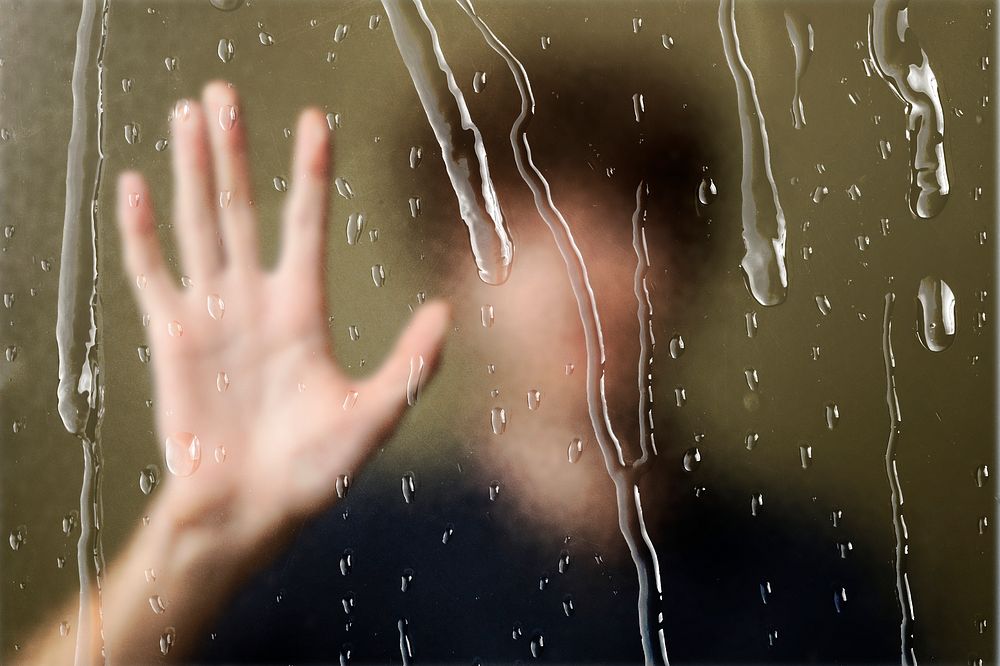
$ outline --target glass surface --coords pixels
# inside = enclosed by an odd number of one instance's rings
[[[2,653],[22,651],[37,629],[75,641],[76,620],[66,604],[108,575],[169,473],[155,430],[146,342],[115,224],[115,177],[124,169],[139,169],[150,181],[165,252],[180,279],[172,231],[169,115],[177,98],[198,96],[208,80],[229,80],[240,92],[265,263],[276,258],[297,115],[310,104],[331,115],[333,158],[326,278],[332,347],[351,377],[376,368],[423,299],[442,297],[453,305],[453,323],[438,373],[392,437],[352,479],[346,498],[297,530],[288,550],[252,575],[200,636],[181,636],[196,663],[636,663],[663,658],[683,662],[987,663],[996,661],[995,420],[996,147],[994,5],[976,1],[892,3],[736,1],[734,33],[729,0],[423,3],[481,144],[444,152],[434,131],[456,132],[461,110],[451,92],[423,104],[398,44],[412,2],[269,0],[46,2],[0,0],[0,315],[0,493]],[[89,368],[97,390],[59,400],[59,337],[70,368]],[[462,214],[461,193],[482,193],[484,155],[504,223],[487,206]],[[423,22],[413,24],[417,56],[433,59]],[[648,452],[639,476],[621,470],[614,437],[627,464]],[[599,313],[605,362],[596,353],[594,309]],[[502,249],[505,233],[514,248],[506,281]],[[97,502],[98,525],[79,516]],[[80,206],[66,214],[74,182]],[[73,145],[74,80],[79,128]],[[423,71],[442,91],[443,73]],[[60,333],[71,312],[83,318]]]

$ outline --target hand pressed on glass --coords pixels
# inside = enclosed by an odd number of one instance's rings
[[[171,118],[174,182],[174,224],[184,277],[180,288],[161,255],[148,186],[140,173],[124,172],[118,182],[118,214],[126,264],[141,311],[148,316],[147,331],[154,377],[157,432],[171,473],[150,511],[149,526],[142,528],[123,557],[110,564],[102,591],[102,619],[97,621],[97,608],[84,609],[79,625],[91,627],[77,640],[77,664],[100,658],[102,621],[105,653],[122,663],[147,662],[159,652],[175,657],[194,649],[202,630],[242,579],[276,553],[299,523],[336,501],[338,476],[356,472],[369,453],[393,431],[418,382],[425,383],[432,372],[449,322],[449,306],[437,301],[420,307],[382,367],[372,377],[353,381],[340,371],[330,350],[323,285],[329,178],[329,134],[324,115],[314,108],[303,112],[297,127],[291,186],[284,209],[281,256],[273,271],[261,268],[240,107],[232,87],[218,82],[207,85],[201,102],[179,101]],[[21,655],[29,661],[66,662],[72,642],[44,637]]]

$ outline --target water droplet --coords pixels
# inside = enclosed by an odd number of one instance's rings
[[[539,408],[542,395],[540,391],[536,389],[530,389],[527,393],[527,405],[529,410],[533,411]]]
[[[917,298],[918,310],[917,332],[918,338],[923,346],[933,352],[941,352],[950,347],[955,338],[957,322],[956,315],[956,298],[949,285],[944,281],[933,276],[927,276],[920,281]]]
[[[760,594],[763,604],[767,604],[769,600],[772,593],[772,589],[771,585],[769,581],[764,581],[759,584],[759,588]]]
[[[847,596],[845,588],[841,587],[838,591],[834,593],[834,597],[833,598],[835,609],[838,614],[841,613],[847,601]]]
[[[976,470],[975,475],[977,487],[981,488],[985,486],[988,480],[990,475],[989,466],[985,464],[980,466]]]
[[[421,201],[420,197],[409,197],[408,204],[411,218],[415,219],[419,217],[421,213]]]
[[[500,494],[501,486],[500,482],[496,480],[492,480],[489,485],[489,501],[495,501]]]
[[[244,0],[210,0],[211,5],[217,9],[225,11],[232,11],[242,6]]]
[[[632,22],[632,28],[634,34],[638,34],[641,30],[643,22],[641,17],[633,17]]]
[[[287,182],[285,178],[278,176],[273,178],[272,183],[275,190],[279,192],[287,192]]]
[[[65,637],[69,635],[70,629],[70,623],[67,621],[61,621],[59,627],[60,637]]]
[[[522,637],[524,633],[523,626],[521,622],[515,622],[512,628],[511,636],[513,640],[518,640]]]
[[[751,516],[756,517],[761,510],[764,503],[764,499],[762,494],[758,493],[751,496],[751,502],[750,500],[751,510]]]
[[[817,186],[812,194],[812,201],[816,204],[821,203],[829,193],[829,189],[825,186]]]
[[[220,320],[223,318],[225,311],[225,303],[219,294],[209,294],[207,297],[207,310],[213,320]]]
[[[670,355],[673,359],[677,359],[684,353],[686,346],[683,336],[679,334],[674,334],[669,341],[669,351]]]
[[[139,478],[139,488],[144,495],[149,495],[159,483],[160,473],[158,466],[151,464],[140,471]]]
[[[717,188],[712,178],[706,177],[701,180],[697,191],[698,201],[703,205],[709,205],[714,202],[717,197]]]
[[[340,571],[343,576],[347,576],[351,571],[353,564],[353,550],[349,548],[344,550],[339,561]]]
[[[5,354],[6,359],[8,362],[12,362],[16,359],[18,350],[16,345],[10,345],[6,347]]]
[[[811,465],[813,457],[812,445],[804,444],[799,446],[800,456],[800,463],[803,469],[808,469]]]
[[[687,403],[687,398],[686,389],[683,387],[675,387],[674,391],[675,395],[675,403],[677,407],[682,407]]]
[[[412,584],[415,571],[411,568],[405,568],[401,575],[401,585],[400,587],[402,592],[407,592],[410,588]]]
[[[233,59],[235,52],[235,46],[232,40],[224,38],[219,40],[217,50],[218,57],[222,62],[227,63]]]
[[[9,535],[9,545],[13,551],[17,551],[27,542],[27,527],[24,525],[20,525],[13,530]]]
[[[349,200],[354,198],[354,192],[352,187],[348,181],[340,176],[335,179],[335,186],[339,195],[345,199]]]
[[[168,333],[171,337],[181,337],[183,334],[183,328],[180,323],[175,320],[169,322],[167,327]]]
[[[745,379],[748,387],[751,391],[755,392],[759,390],[759,378],[757,370],[753,368],[748,368],[744,370]]]
[[[128,196],[128,203],[131,208],[137,208],[141,201],[141,196],[137,193],[130,193]]]
[[[661,43],[664,49],[669,50],[673,48],[674,44],[674,40],[672,36],[665,34],[661,34]]]
[[[376,264],[371,267],[371,275],[373,283],[377,287],[382,287],[385,282],[385,272],[384,267],[380,264]]]
[[[15,294],[12,292],[5,292],[3,296],[3,301],[5,309],[11,309],[15,301]]]
[[[846,191],[849,197],[852,201],[857,201],[861,199],[862,194],[859,187],[855,184],[852,184]]]
[[[840,419],[840,414],[838,405],[832,402],[825,405],[825,417],[827,429],[832,431],[837,425]]]
[[[531,654],[534,659],[539,659],[543,651],[545,643],[544,640],[544,635],[540,632],[535,632],[530,642],[530,650]]]
[[[65,536],[70,536],[77,526],[79,522],[79,513],[75,510],[63,516],[62,521],[62,531]]]
[[[413,502],[415,491],[415,477],[413,472],[407,472],[402,475],[401,481],[402,493],[405,502],[409,504]]]
[[[568,447],[567,453],[568,461],[571,463],[576,463],[581,457],[583,449],[583,441],[579,438],[573,438]]]
[[[121,81],[121,86],[124,93],[126,94],[130,93],[133,87],[133,80],[130,78],[123,78]]]
[[[349,24],[339,24],[336,28],[333,37],[334,43],[341,43],[348,36],[350,27]]]
[[[167,655],[174,644],[176,639],[176,630],[172,627],[168,627],[160,637],[159,644],[161,653],[164,657]],[[213,0],[214,4],[215,0]]]
[[[347,410],[351,409],[356,405],[359,395],[358,391],[350,390],[347,394],[342,405],[342,409],[346,411]]]
[[[133,122],[125,125],[124,128],[124,135],[127,144],[131,145],[138,144],[141,140],[141,129],[138,123]]]
[[[346,228],[347,242],[350,245],[354,245],[357,243],[365,223],[365,216],[361,213],[356,212],[349,215]]]
[[[165,444],[165,459],[168,470],[174,475],[184,477],[189,476],[195,472],[200,464],[201,456],[201,446],[198,437],[188,432],[179,432],[167,437]]]
[[[557,562],[557,567],[558,573],[563,574],[567,572],[570,565],[571,559],[569,551],[564,549],[560,552],[558,561]]]
[[[683,454],[683,466],[686,472],[693,472],[700,466],[702,459],[700,451],[697,447],[691,447]]]
[[[642,93],[636,93],[632,96],[634,116],[637,123],[641,122],[643,116],[645,111],[644,96]]]
[[[148,601],[151,609],[155,614],[163,614],[166,609],[166,605],[164,601],[160,595],[154,595],[149,597]]]
[[[551,43],[551,37],[542,35],[540,38],[540,45],[542,50],[547,50]]]
[[[230,384],[230,380],[227,373],[224,371],[218,371],[216,379],[216,385],[218,393],[223,393],[229,388]]]
[[[487,76],[486,72],[481,71],[477,71],[474,75],[473,80],[473,89],[475,93],[481,93],[485,87],[487,82]]]
[[[446,527],[442,535],[442,544],[447,544],[451,539],[454,533],[454,525],[451,523],[447,523]]]
[[[358,327],[355,325],[348,325],[348,331],[349,337],[351,341],[358,341],[360,337]]]
[[[820,313],[824,316],[828,316],[832,310],[832,305],[828,297],[822,293],[815,296],[815,302]]]
[[[154,147],[157,152],[161,152],[165,150],[169,146],[169,142],[167,138],[162,138],[155,141]]]
[[[169,56],[164,59],[164,64],[166,69],[171,72],[176,70],[177,66],[177,58]]]
[[[381,20],[381,16],[377,14],[370,15],[368,26],[369,30],[377,30],[380,25]]]
[[[189,276],[185,275],[181,275],[180,280],[182,287],[187,288],[191,288],[194,284],[193,280]]]
[[[269,33],[265,31],[260,31],[258,35],[258,39],[260,44],[264,46],[269,46],[274,44],[274,40],[273,36]]]
[[[237,107],[230,105],[224,105],[220,107],[218,115],[218,121],[221,128],[225,131],[232,130],[238,119],[239,112]]]
[[[494,407],[491,411],[491,424],[493,433],[497,435],[501,435],[505,432],[507,424],[507,417],[505,409],[502,407]]]
[[[346,473],[341,475],[338,475],[335,484],[336,494],[339,499],[344,499],[347,495],[350,485],[350,477]]]
[[[481,318],[483,327],[487,328],[491,328],[495,321],[494,307],[488,304],[481,307]]]
[[[418,146],[411,146],[409,154],[409,165],[411,169],[416,169],[421,162],[422,158],[422,147]]]

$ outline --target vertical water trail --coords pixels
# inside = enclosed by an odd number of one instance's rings
[[[914,614],[907,572],[907,563],[909,555],[908,534],[901,510],[904,502],[896,464],[896,450],[901,416],[895,382],[895,362],[891,337],[892,316],[895,294],[890,292],[885,295],[882,342],[886,379],[886,401],[890,424],[885,456],[885,469],[889,487],[895,543],[895,556],[894,561],[896,592],[901,615],[900,630],[900,666],[916,666],[916,658],[913,645],[913,630]]]
[[[936,216],[944,207],[950,192],[950,186],[944,150],[944,117],[936,78],[927,56],[909,26],[908,17],[909,0],[875,0],[869,19],[869,44],[870,56],[879,74],[904,104],[907,121],[906,135],[910,146],[910,189],[908,195],[909,208],[914,216],[926,219]]]
[[[801,83],[814,50],[814,33],[812,25],[800,14],[787,10],[784,13],[788,35],[794,52],[795,64],[794,90],[791,108],[794,129],[801,129],[806,124],[804,111],[801,96]]]
[[[764,118],[759,103],[753,77],[742,55],[736,28],[734,0],[720,0],[719,23],[725,54],[736,88],[742,140],[742,176],[741,185],[743,236],[746,251],[741,263],[748,290],[761,305],[770,306],[782,303],[787,295],[787,273],[785,259],[786,223],[771,168],[769,143]]]
[[[636,255],[636,266],[633,285],[637,306],[637,317],[639,328],[640,351],[637,370],[639,399],[638,420],[641,456],[632,463],[633,468],[644,472],[651,454],[656,455],[651,406],[652,400],[651,373],[652,369],[651,347],[656,343],[651,327],[653,310],[647,282],[649,267],[649,259],[645,233],[647,186],[643,180],[638,186],[636,192],[636,207],[632,217],[633,249]]]
[[[67,156],[66,193],[58,295],[56,333],[59,358],[58,411],[66,429],[81,439],[84,466],[80,502],[81,531],[77,549],[78,568],[80,580],[80,606],[77,627],[76,664],[89,664],[93,654],[91,621],[95,607],[100,618],[100,586],[104,563],[100,532],[102,513],[101,493],[102,455],[99,435],[102,401],[100,372],[99,321],[96,208],[103,164],[103,61],[107,38],[107,22],[110,0],[84,0],[77,32],[72,81],[72,121]]]
[[[449,178],[458,200],[461,215],[468,229],[471,246],[481,279],[488,284],[503,284],[510,272],[514,248],[504,223],[502,212],[490,176],[486,152],[479,129],[473,122],[463,94],[444,56],[436,30],[426,13],[421,0],[382,0],[398,48],[439,145]]]
[[[470,0],[457,0],[487,42],[506,61],[521,95],[521,108],[509,134],[517,169],[532,192],[537,210],[550,231],[565,264],[583,328],[587,355],[587,395],[589,416],[606,469],[615,486],[619,525],[636,569],[639,587],[638,608],[639,630],[646,664],[668,664],[662,614],[662,586],[657,555],[645,528],[636,482],[640,474],[647,469],[651,459],[638,467],[627,463],[609,418],[605,393],[605,352],[601,324],[586,265],[567,222],[553,201],[549,184],[532,159],[527,127],[533,117],[535,103],[529,80],[523,65],[477,14]]]

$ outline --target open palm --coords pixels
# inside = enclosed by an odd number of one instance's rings
[[[323,285],[326,217],[329,186],[329,132],[322,112],[305,110],[298,124],[290,190],[283,214],[283,248],[274,270],[261,268],[240,107],[235,92],[224,82],[206,86],[201,104],[184,100],[176,105],[171,123],[175,189],[174,224],[185,277],[180,288],[163,260],[158,244],[148,187],[140,174],[124,172],[119,179],[118,211],[127,270],[134,277],[136,296],[145,315],[155,381],[157,429],[171,475],[164,491],[179,521],[227,531],[219,536],[253,546],[282,532],[282,526],[323,509],[336,499],[339,485],[393,429],[416,390],[430,375],[448,324],[448,307],[440,302],[422,305],[380,370],[364,381],[351,380],[338,369],[329,344]]]

